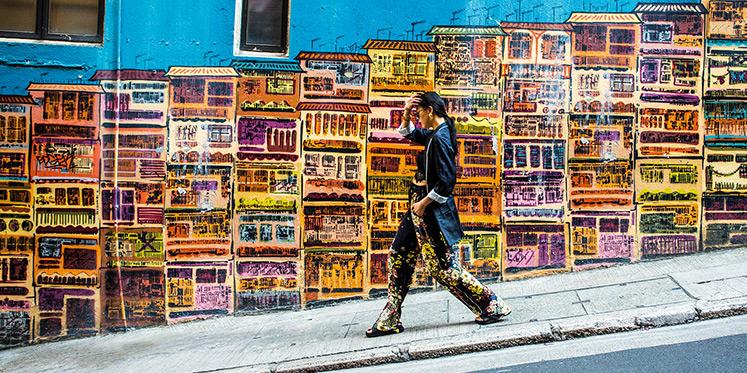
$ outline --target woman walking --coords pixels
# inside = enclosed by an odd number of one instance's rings
[[[402,332],[404,328],[400,321],[402,305],[412,279],[418,254],[422,254],[423,260],[431,276],[439,283],[444,286],[477,316],[475,322],[479,324],[488,324],[496,322],[510,313],[511,309],[504,301],[459,265],[458,242],[464,235],[458,215],[452,192],[456,182],[456,130],[453,120],[447,115],[444,102],[440,96],[434,92],[412,95],[405,105],[403,119],[398,132],[411,141],[425,146],[425,150],[417,155],[417,171],[410,186],[409,194],[410,210],[403,218],[390,249],[388,264],[389,277],[388,286],[388,301],[375,323],[366,333],[369,338]],[[412,108],[416,108],[419,121],[423,128],[416,128],[410,119]]]

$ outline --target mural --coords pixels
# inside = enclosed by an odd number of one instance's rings
[[[506,280],[634,262],[643,259],[747,245],[747,38],[742,31],[747,13],[746,3],[714,0],[708,3],[640,4],[627,13],[572,12],[566,22],[498,22],[492,25],[435,25],[416,36],[414,30],[403,40],[373,38],[351,48],[300,51],[293,59],[238,58],[181,67],[99,69],[89,76],[71,76],[69,81],[23,81],[27,94],[0,94],[0,348],[39,341],[186,321],[223,315],[293,309],[379,295],[386,291],[388,254],[398,223],[407,210],[407,190],[419,148],[397,134],[405,101],[412,93],[435,90],[444,98],[458,130],[456,203],[466,234],[459,254],[464,267],[481,279]],[[415,276],[416,287],[434,287],[434,283],[420,267]]]

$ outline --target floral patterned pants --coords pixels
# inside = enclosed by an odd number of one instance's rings
[[[430,229],[424,220],[408,210],[408,215],[402,220],[411,220],[415,235],[405,233],[409,221],[402,223],[390,251],[388,262],[388,302],[373,327],[383,331],[395,328],[400,321],[401,307],[411,283],[418,255],[422,254],[423,261],[428,271],[433,278],[447,289],[476,315],[492,314],[500,312],[501,299],[486,286],[481,283],[471,274],[459,265],[458,244],[448,247],[439,229]],[[426,195],[426,188],[422,186],[412,185],[410,189],[410,205],[420,200]]]

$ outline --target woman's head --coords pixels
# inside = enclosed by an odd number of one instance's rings
[[[433,128],[437,126],[440,118],[444,119],[449,129],[451,136],[452,144],[456,150],[456,130],[453,119],[448,114],[446,110],[446,105],[443,99],[435,92],[426,92],[419,95],[420,101],[417,110],[420,123],[427,128]]]
[[[436,92],[426,92],[419,95],[420,101],[418,105],[417,112],[419,116],[419,120],[424,126],[429,128],[437,126],[438,120],[440,118],[446,119],[447,115],[444,101]]]

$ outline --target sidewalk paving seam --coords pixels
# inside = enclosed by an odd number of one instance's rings
[[[741,278],[747,278],[747,276],[740,275],[742,276],[737,276],[721,278],[712,280],[708,280],[704,281],[696,282],[693,284],[699,285],[706,284],[714,282],[724,281],[729,280]]]
[[[691,294],[689,290],[681,284],[680,283],[675,277],[670,274],[667,274],[667,277],[675,283],[687,296],[695,300],[699,300],[701,299],[696,297],[692,294]]]
[[[574,292],[578,300],[578,302],[574,302],[571,304],[579,304],[587,315],[589,315],[590,314],[585,305],[585,303],[589,303],[592,301],[590,300],[582,300],[579,293],[578,294],[578,290],[574,290]]]
[[[580,290],[588,290],[619,286],[624,286],[632,284],[647,282],[669,278],[669,274],[659,275],[660,276],[630,281],[621,282],[617,283],[613,283],[602,285],[597,285],[585,287],[571,288],[563,290],[548,292],[535,293],[529,294],[510,297],[503,297],[503,299],[510,300],[510,299],[531,298],[537,296],[551,295],[556,294],[572,292],[576,292]],[[568,275],[566,274],[559,274],[557,276]]]

